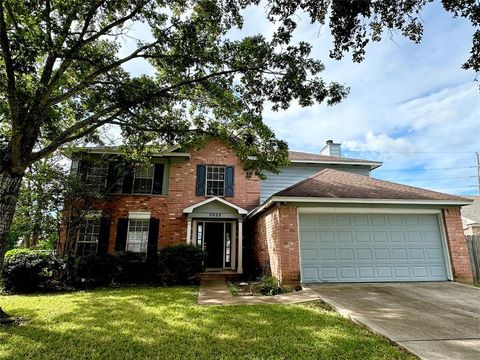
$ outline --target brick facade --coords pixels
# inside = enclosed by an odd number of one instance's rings
[[[462,221],[461,220],[460,207],[443,209],[443,217],[445,230],[447,238],[451,261],[454,279],[459,282],[472,283],[473,281],[473,277],[470,259],[465,239]]]
[[[160,225],[158,247],[162,248],[172,244],[185,243],[187,236],[187,217],[183,212],[184,208],[208,198],[204,196],[196,196],[196,172],[197,164],[210,165],[227,165],[235,167],[234,176],[234,196],[224,198],[229,202],[246,209],[252,209],[259,205],[260,193],[259,179],[257,177],[247,178],[240,160],[234,151],[222,142],[217,140],[211,140],[202,149],[190,151],[190,159],[182,160],[176,160],[169,165],[169,187],[167,195],[111,195],[112,199],[100,207],[105,215],[109,217],[111,222],[108,248],[110,253],[114,252],[117,230],[118,219],[128,217],[129,211],[146,211],[151,212],[151,217],[159,219]]]
[[[297,208],[289,206],[279,206],[273,208],[259,216],[256,220],[254,227],[254,240],[252,248],[254,258],[257,265],[262,268],[269,260],[271,273],[275,277],[284,285],[297,286],[300,281],[300,272],[298,234]]]

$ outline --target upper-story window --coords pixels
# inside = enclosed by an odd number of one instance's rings
[[[107,177],[108,173],[108,166],[106,163],[102,163],[98,162],[93,164],[87,168],[86,179],[86,184],[90,185],[93,189],[99,192],[104,192],[106,188]]]
[[[206,171],[207,169],[206,180],[206,195],[211,196],[224,196],[225,190],[225,166],[207,166]]]
[[[234,182],[235,178],[234,173],[234,166],[224,165],[211,165],[197,164],[196,183],[196,196],[217,196],[234,197]]]
[[[154,181],[154,177],[155,169],[153,164],[148,166],[144,166],[136,168],[134,172],[133,191],[134,194],[151,194],[153,186]]]

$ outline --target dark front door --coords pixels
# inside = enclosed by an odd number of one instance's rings
[[[224,223],[207,222],[205,223],[204,242],[204,248],[206,255],[205,266],[211,268],[223,268],[223,260],[224,238]]]

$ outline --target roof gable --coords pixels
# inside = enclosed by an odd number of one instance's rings
[[[215,196],[190,206],[184,209],[183,212],[189,214],[189,213],[193,213],[195,209],[199,208],[208,204],[216,201],[232,209],[236,210],[239,214],[244,215],[248,213],[248,211],[234,204],[227,201],[222,198]]]

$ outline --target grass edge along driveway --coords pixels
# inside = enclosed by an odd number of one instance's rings
[[[326,310],[317,303],[294,305],[200,306],[196,304],[198,287],[126,287],[79,292],[17,296],[0,296],[0,304],[10,315],[28,317],[28,321],[18,326],[0,326],[0,359],[78,359],[83,358],[96,359],[239,359],[416,359],[392,345],[386,340],[353,323],[334,312]]]

